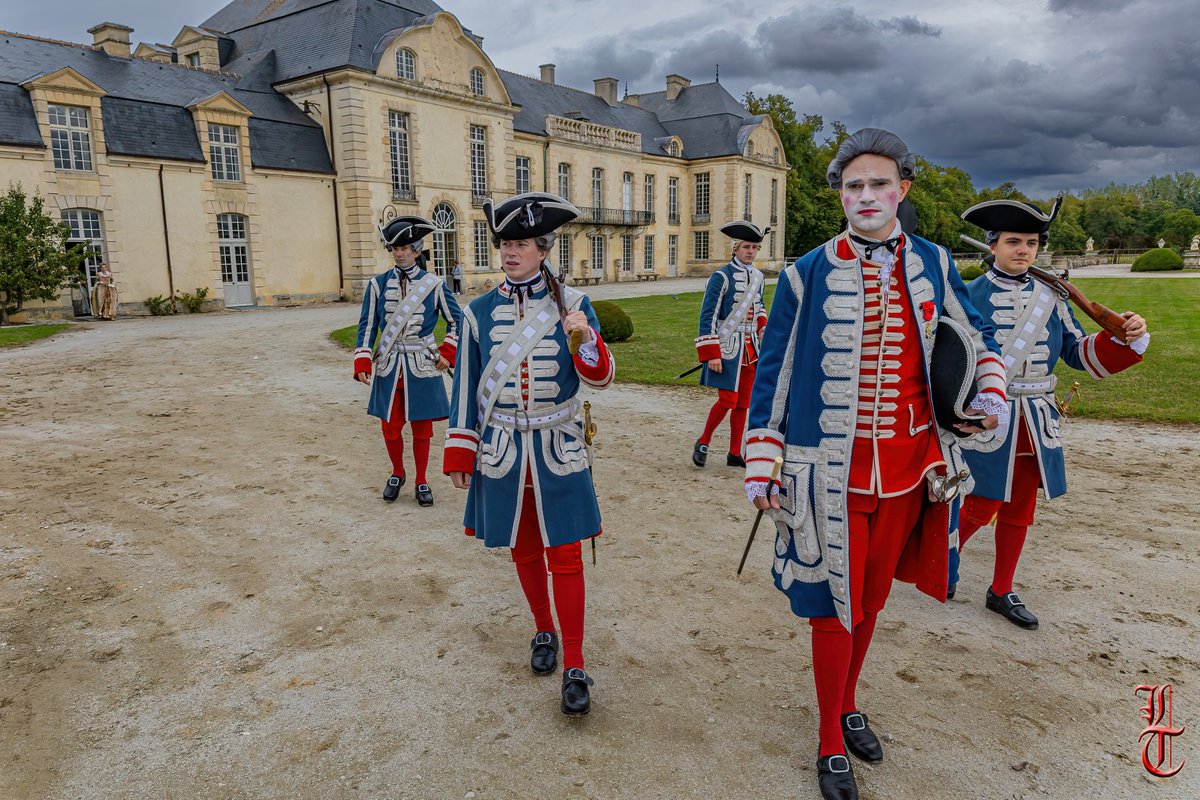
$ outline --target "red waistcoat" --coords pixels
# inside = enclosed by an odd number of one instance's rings
[[[864,285],[863,335],[859,376],[858,409],[851,463],[849,492],[887,497],[903,494],[917,486],[931,468],[944,464],[930,406],[920,329],[912,308],[902,258],[898,257],[893,266],[885,302],[879,279],[881,264],[861,260]],[[837,242],[839,256],[849,260],[857,255],[845,236]],[[903,244],[896,251],[903,254]]]

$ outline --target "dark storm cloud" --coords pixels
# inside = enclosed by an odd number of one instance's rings
[[[1073,15],[1078,15],[1117,10],[1122,9],[1133,4],[1137,0],[1049,0],[1047,8],[1053,12],[1061,12]]]
[[[883,20],[870,19],[850,8],[838,8],[815,12],[798,8],[786,16],[767,19],[756,31],[756,43],[761,46],[769,68],[804,70],[841,75],[872,71],[884,65],[890,55],[884,42],[891,44],[895,37],[937,37],[941,30],[912,16]]]

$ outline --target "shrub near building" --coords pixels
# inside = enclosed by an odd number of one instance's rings
[[[1155,248],[1144,253],[1135,260],[1131,268],[1132,272],[1170,271],[1183,269],[1183,260],[1180,255],[1168,248]]]
[[[632,321],[628,314],[619,306],[609,301],[598,301],[592,304],[600,325],[600,334],[603,340],[608,343],[626,341],[632,336],[634,330]]]

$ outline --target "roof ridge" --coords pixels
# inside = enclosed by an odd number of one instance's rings
[[[579,93],[603,102],[608,103],[605,100],[594,93],[585,89],[581,89],[564,84],[558,83],[548,83],[537,77],[526,75],[509,70],[497,68],[498,72],[505,73],[540,84]],[[616,104],[608,108],[615,108],[619,107],[632,109],[657,117],[653,111],[626,103],[622,99]]]
[[[102,51],[101,47],[94,45],[89,45],[81,43],[55,39],[28,34],[26,34],[0,29],[0,35],[7,36],[11,36],[24,39],[59,45],[77,47],[88,50],[95,51]]]

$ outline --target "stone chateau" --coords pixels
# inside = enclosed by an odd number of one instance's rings
[[[0,31],[0,188],[16,182],[44,196],[48,210],[70,225],[73,241],[91,243],[115,274],[123,313],[145,313],[145,298],[207,288],[215,303],[230,307],[318,302],[359,297],[363,283],[390,263],[375,228],[387,215],[413,213],[430,217],[442,230],[426,242],[434,269],[443,274],[459,262],[469,291],[484,291],[503,277],[480,210],[483,199],[539,189],[565,195],[584,213],[562,236],[554,259],[576,282],[709,273],[728,259],[730,242],[716,230],[724,220],[741,217],[772,228],[759,263],[782,267],[785,159],[770,118],[752,115],[718,83],[695,84],[681,75],[667,75],[662,91],[618,97],[618,79],[598,77],[590,93],[556,83],[554,64],[543,65],[537,78],[496,69],[483,47],[483,39],[431,0],[235,0],[198,26],[185,25],[171,44],[132,43],[133,27],[106,21],[90,29],[93,44],[77,44]],[[30,317],[82,314],[79,290],[65,290],[60,303],[30,310]]]

